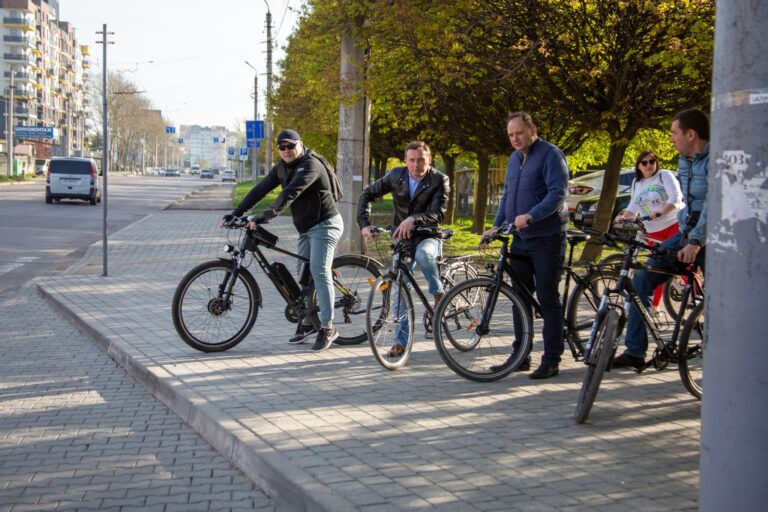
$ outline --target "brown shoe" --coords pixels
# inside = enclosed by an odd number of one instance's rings
[[[391,348],[387,353],[386,357],[390,359],[396,359],[400,357],[404,354],[405,350],[405,346],[399,343],[392,346]]]
[[[439,293],[434,295],[434,304],[436,308],[437,306],[444,296],[446,294],[442,293]]]

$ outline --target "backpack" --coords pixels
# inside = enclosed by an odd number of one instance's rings
[[[343,191],[342,184],[332,165],[328,161],[325,157],[313,151],[311,156],[316,159],[325,167],[329,181],[331,194],[335,202],[340,202],[343,197]]]

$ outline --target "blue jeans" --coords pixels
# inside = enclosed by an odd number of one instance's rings
[[[566,242],[564,232],[553,235],[524,239],[518,235],[514,236],[510,249],[511,256],[508,261],[515,273],[529,290],[534,290],[542,309],[544,353],[541,363],[556,367],[564,350],[564,333],[563,308],[559,293],[559,284],[563,270]],[[516,317],[515,322],[516,338],[519,338],[519,322]],[[515,259],[514,255],[523,256]]]
[[[439,270],[436,259],[442,254],[442,240],[435,238],[427,238],[420,241],[416,247],[414,260],[406,264],[410,271],[414,272],[414,264],[417,264],[422,271],[427,282],[429,293],[433,296],[444,292],[443,285],[440,279]],[[399,311],[396,312],[401,319],[396,329],[395,344],[407,345],[408,340],[409,322],[406,314],[406,306],[405,302],[399,300],[399,286],[394,290],[393,300],[393,304],[399,304]]]
[[[301,256],[309,259],[310,270],[316,291],[319,310],[319,319],[321,327],[327,328],[332,325],[334,311],[333,304],[335,296],[332,275],[332,264],[336,246],[342,235],[344,226],[341,214],[320,222],[299,236],[297,253]]]
[[[626,353],[632,356],[644,358],[648,345],[646,326],[636,306],[630,305],[627,323],[627,328],[625,340]],[[659,285],[671,278],[669,275],[645,270],[639,270],[633,280],[632,283],[643,304],[648,307],[650,303],[650,296]],[[675,251],[681,250],[682,233],[677,233],[662,243],[659,247]],[[673,270],[680,264],[649,258],[647,265]],[[704,253],[702,249],[697,256],[696,262],[702,269],[704,266]]]

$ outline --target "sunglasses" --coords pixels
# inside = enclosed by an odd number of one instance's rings
[[[281,151],[292,150],[296,147],[297,143],[286,143],[284,144],[278,145],[278,149]]]
[[[645,166],[646,165],[654,165],[658,162],[657,161],[656,159],[650,159],[648,160],[641,160],[639,163]]]

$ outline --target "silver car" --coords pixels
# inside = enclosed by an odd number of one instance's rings
[[[87,158],[54,157],[46,163],[46,187],[45,200],[47,204],[63,199],[79,199],[88,201],[92,206],[101,201],[102,192],[98,169],[95,160]]]

